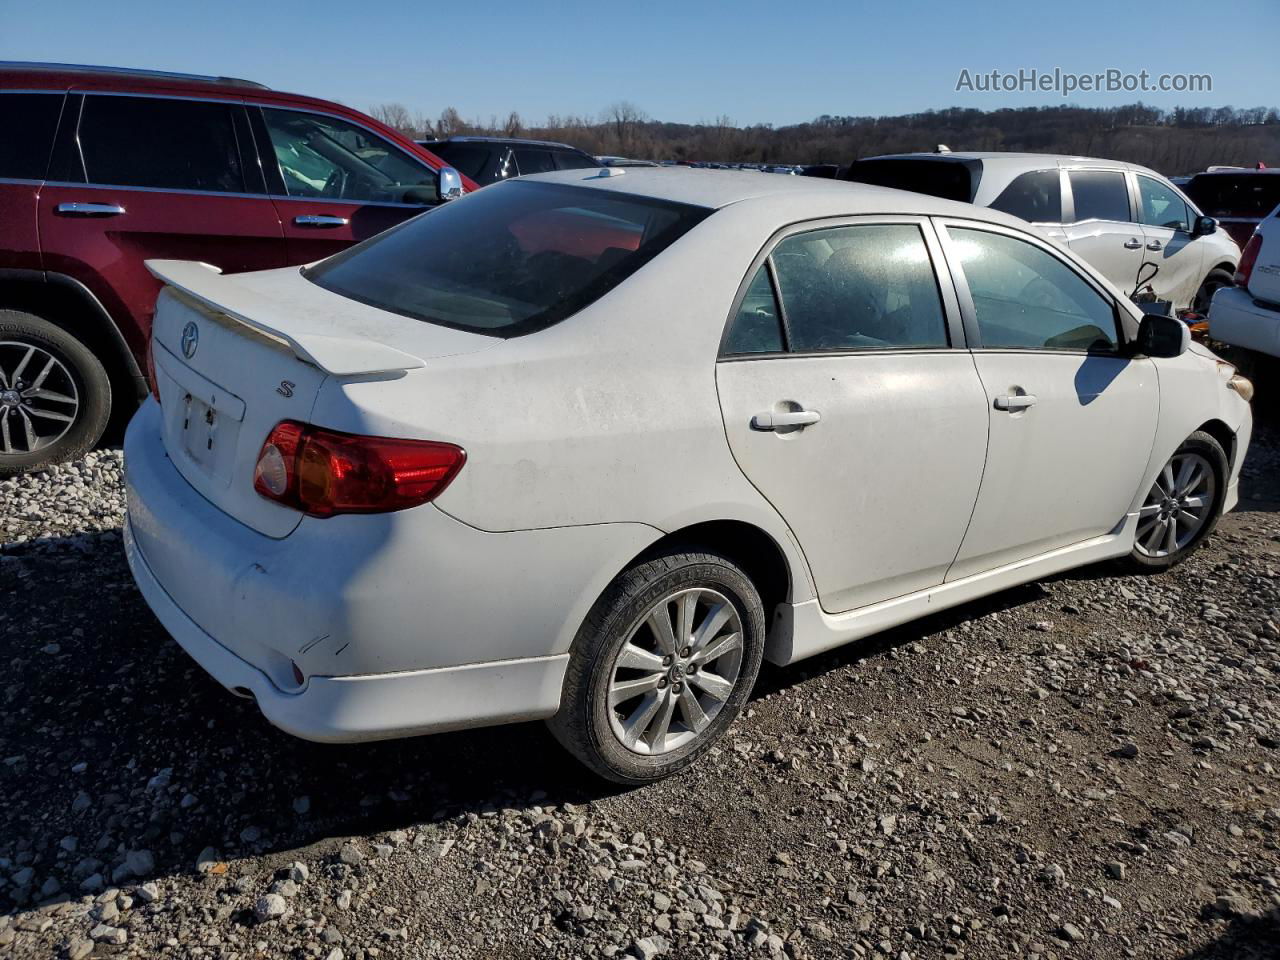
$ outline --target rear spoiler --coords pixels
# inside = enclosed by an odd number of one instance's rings
[[[189,296],[208,308],[286,344],[299,359],[335,376],[349,376],[409,370],[424,366],[422,359],[372,339],[343,331],[339,325],[325,322],[323,317],[308,318],[286,304],[246,288],[233,276],[223,276],[219,268],[204,262],[170,260],[147,260],[144,265],[159,280]]]

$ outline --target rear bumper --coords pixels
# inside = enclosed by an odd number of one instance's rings
[[[1214,295],[1209,314],[1210,335],[1215,339],[1234,346],[1280,358],[1280,307],[1274,308],[1260,304],[1245,289],[1232,287],[1219,289]]]
[[[611,524],[494,534],[473,529],[430,505],[389,514],[303,519],[291,535],[278,539],[259,534],[212,505],[186,481],[164,453],[158,405],[149,399],[131,422],[125,444],[127,557],[143,597],[178,643],[224,686],[253,696],[270,722],[303,738],[326,741],[366,740],[546,717],[557,711],[570,645],[587,612],[617,570],[651,542],[656,532],[642,524]],[[306,680],[297,683],[294,663]]]
[[[269,722],[292,735],[318,742],[349,742],[391,738],[548,717],[558,709],[567,655],[552,656],[377,675],[310,678],[298,692],[282,692],[265,673],[228,650],[191,620],[164,590],[139,549],[130,524],[126,520],[124,538],[127,558],[138,588],[159,621],[184,650],[224,687],[240,695],[251,695]]]

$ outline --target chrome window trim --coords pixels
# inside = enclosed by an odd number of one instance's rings
[[[401,209],[415,209],[426,210],[435,209],[435,205],[392,203],[369,201],[352,201],[280,196],[272,194],[197,190],[180,188],[146,187],[125,185],[33,180],[12,180],[0,178],[0,183],[11,183],[41,185],[52,187],[100,190],[116,190],[141,192],[269,200],[284,200],[339,204],[352,207],[371,206],[387,207]]]
[[[17,94],[41,94],[59,96],[66,96],[68,92],[66,89],[54,88],[41,88],[35,89],[13,88],[0,89],[0,95]]]
[[[73,88],[66,92],[76,95],[81,95],[85,97],[125,97],[151,99],[185,101],[207,103],[222,103],[236,105],[241,105],[245,103],[245,99],[238,99],[225,96],[211,96],[207,97],[192,95],[165,94],[119,91],[102,91],[91,89],[78,90]]]
[[[47,182],[43,180],[18,178],[8,178],[0,177],[0,184],[17,185],[30,185],[39,186]]]

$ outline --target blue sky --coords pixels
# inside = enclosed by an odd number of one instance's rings
[[[1034,0],[975,2],[904,0],[820,4],[800,2],[623,0],[553,3],[495,1],[450,4],[447,0],[312,0],[227,0],[189,5],[179,0],[0,0],[0,59],[84,62],[239,76],[367,109],[376,102],[397,101],[431,116],[452,105],[468,118],[519,112],[526,122],[539,122],[551,113],[595,116],[612,102],[628,99],[654,118],[691,123],[727,115],[737,124],[798,122],[823,114],[887,115],[957,105],[985,108],[1068,102],[1091,106],[1142,101],[1158,105],[1280,105],[1280,0],[1234,0],[1224,9],[1186,0],[1133,4],[1107,0],[1082,0],[1050,5]],[[1213,92],[1189,94],[1077,93],[1065,101],[1054,94],[956,92],[959,72],[1057,68],[1078,73],[1117,69],[1212,74]]]

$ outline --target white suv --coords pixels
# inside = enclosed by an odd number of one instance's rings
[[[1280,359],[1280,223],[1280,206],[1262,219],[1246,246],[1235,277],[1236,287],[1219,291],[1214,297],[1209,316],[1211,337],[1236,347]]]
[[[1172,301],[1174,309],[1205,313],[1216,289],[1229,285],[1241,254],[1235,242],[1166,178],[1145,167],[1116,161],[1032,153],[938,153],[874,157],[852,163],[845,178],[853,181],[910,190],[996,209],[1026,220],[1044,234],[1067,245],[1127,295],[1135,292],[1139,271],[1147,261],[1160,268],[1150,283],[1160,299]]]

